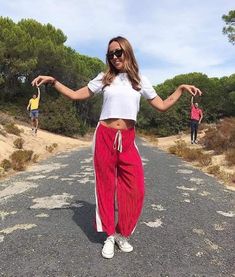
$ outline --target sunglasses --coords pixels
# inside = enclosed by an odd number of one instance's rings
[[[119,58],[121,57],[123,53],[123,49],[118,49],[114,51],[107,54],[108,59],[111,60],[114,58],[115,55],[118,59]]]

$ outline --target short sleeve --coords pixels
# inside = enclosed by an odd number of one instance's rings
[[[87,85],[90,90],[95,94],[101,92],[103,85],[102,81],[104,74],[102,71],[101,73],[100,73],[93,79],[87,84],[89,85]]]
[[[141,95],[143,95],[145,99],[152,99],[156,97],[157,95],[157,94],[153,87],[151,83],[145,76],[141,76],[141,92],[140,90]]]

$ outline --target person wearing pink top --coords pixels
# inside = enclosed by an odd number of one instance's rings
[[[200,124],[203,117],[203,115],[202,110],[198,107],[198,103],[193,103],[193,96],[191,99],[191,119],[190,123],[191,129],[191,144],[197,144],[197,135],[198,125]]]

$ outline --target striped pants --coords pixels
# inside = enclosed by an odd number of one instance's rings
[[[135,144],[135,129],[121,130],[106,127],[102,124],[98,124],[94,137],[93,143],[94,163],[94,167],[96,183],[96,228],[98,232],[106,232],[109,237],[116,232],[126,237],[133,233],[142,210],[144,197],[144,176],[142,162],[137,148]],[[115,200],[117,201],[118,215],[117,221],[115,219]]]

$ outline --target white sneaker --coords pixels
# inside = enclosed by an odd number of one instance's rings
[[[113,258],[114,254],[114,245],[115,243],[114,236],[110,236],[105,240],[104,245],[102,251],[102,256],[105,258],[109,259]]]
[[[133,251],[133,246],[128,242],[127,238],[120,235],[121,234],[116,234],[115,237],[115,241],[121,251],[125,252],[129,252]]]

